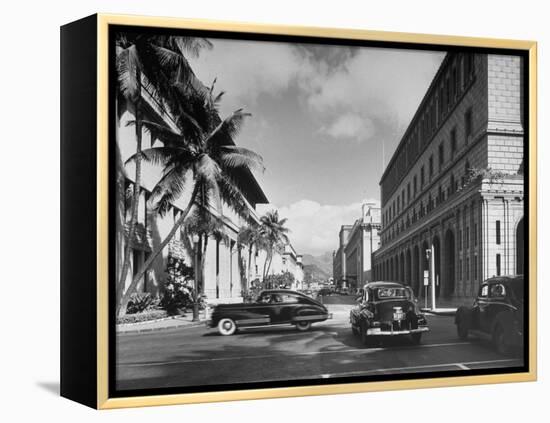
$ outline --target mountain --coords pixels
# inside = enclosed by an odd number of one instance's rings
[[[332,277],[332,252],[327,252],[318,256],[314,256],[309,254],[304,254],[302,259],[304,268],[304,272],[306,276],[306,279],[311,279],[319,281],[325,281],[331,277]],[[307,277],[308,274],[311,277]]]

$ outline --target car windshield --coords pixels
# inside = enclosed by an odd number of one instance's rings
[[[411,299],[412,295],[410,289],[406,288],[396,287],[381,287],[376,290],[376,294],[379,300],[388,299]]]

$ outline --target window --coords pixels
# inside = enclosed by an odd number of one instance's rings
[[[456,128],[454,128],[451,130],[450,137],[450,144],[451,154],[451,158],[453,158],[457,150],[456,130]]]
[[[449,80],[449,78],[447,78],[446,81],[445,86],[446,84],[446,102],[447,102],[446,106],[446,110],[448,110],[452,104],[452,99],[451,84]]]
[[[429,173],[430,179],[433,175],[433,155],[431,155],[429,159]]]
[[[457,97],[458,91],[459,90],[458,83],[458,77],[457,68],[455,67],[453,67],[452,73],[453,91],[453,99]]]
[[[489,296],[492,298],[504,298],[506,294],[506,290],[504,285],[500,283],[490,284]]]
[[[460,229],[458,233],[458,246],[460,252],[462,249],[462,230]]]
[[[478,226],[476,222],[474,225],[474,246],[476,246],[477,248],[478,242]]]
[[[472,110],[468,109],[465,114],[464,120],[465,134],[465,142],[466,146],[469,143],[472,136]]]
[[[501,222],[502,221],[498,220],[496,222],[496,244],[499,245],[501,244]]]
[[[416,197],[417,191],[417,178],[416,174],[413,178],[413,197]]]
[[[444,163],[444,145],[445,144],[441,143],[438,148],[439,164],[439,171],[441,171],[443,167]]]
[[[421,169],[420,173],[421,177],[421,181],[420,183],[422,188],[424,186],[425,182],[425,175],[424,166],[422,166]]]
[[[474,256],[474,260],[473,279],[476,280],[477,280],[478,268],[478,262],[477,255]]]
[[[496,268],[497,276],[500,276],[501,274],[501,254],[496,254]]]
[[[455,178],[453,174],[451,174],[450,178],[450,182],[449,193],[451,194],[455,192],[456,190],[456,185]]]
[[[469,273],[470,261],[469,256],[466,260],[465,277],[466,280],[469,280]]]
[[[459,259],[458,262],[458,280],[462,280],[462,259]]]
[[[489,287],[486,283],[485,285],[484,285],[480,288],[479,297],[485,298],[488,297]]]
[[[470,239],[469,232],[469,227],[466,227],[465,232],[465,248],[469,248]]]
[[[410,201],[411,193],[410,185],[410,182],[408,183],[407,184],[407,203],[411,202]]]
[[[401,205],[403,211],[405,207],[405,189],[402,189],[401,198]]]

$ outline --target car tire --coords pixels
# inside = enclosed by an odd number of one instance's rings
[[[224,336],[229,336],[234,334],[237,330],[237,326],[234,320],[229,318],[222,318],[218,323],[217,327],[220,334]]]
[[[458,337],[462,340],[467,340],[469,335],[468,330],[468,328],[464,322],[460,321],[458,321],[456,325],[457,329],[457,333]]]
[[[510,352],[510,348],[506,342],[506,335],[504,330],[500,324],[497,324],[493,330],[492,337],[492,341],[495,349],[499,354],[506,355]]]
[[[297,330],[302,332],[310,330],[311,326],[311,322],[297,322],[295,325]]]
[[[419,345],[421,342],[422,337],[422,333],[420,332],[416,333],[411,334],[411,338],[412,342],[416,345]]]

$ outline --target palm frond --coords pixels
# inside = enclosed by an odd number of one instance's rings
[[[116,65],[120,89],[123,95],[134,103],[141,94],[139,87],[140,85],[141,65],[137,49],[135,45],[130,45],[130,46],[119,51],[116,58]]]
[[[262,156],[246,148],[234,146],[221,146],[219,149],[219,155],[220,161],[224,167],[231,168],[242,168],[257,169],[263,172],[265,169]]]
[[[250,210],[243,194],[237,186],[227,175],[223,174],[218,180],[217,183],[221,198],[224,202],[242,218],[247,219],[251,216]]]
[[[144,128],[150,133],[162,141],[165,145],[170,146],[184,146],[185,142],[182,135],[174,131],[167,126],[163,125],[150,121],[146,120],[142,120],[141,123]],[[126,124],[126,126],[132,126],[136,125],[136,120],[129,120]]]
[[[243,109],[238,109],[217,125],[215,129],[211,132],[205,141],[206,146],[208,151],[211,151],[220,146],[225,145],[231,145],[234,136],[238,133],[244,122],[245,118],[252,115],[243,111]]]

